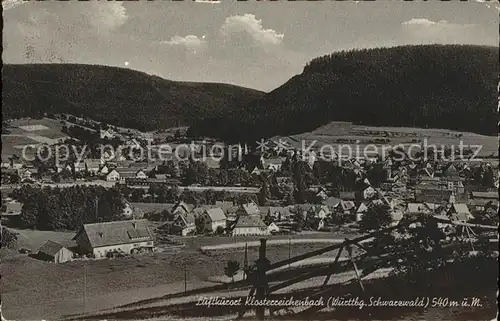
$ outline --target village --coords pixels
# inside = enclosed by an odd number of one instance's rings
[[[394,152],[383,159],[379,156],[328,161],[315,158],[314,153],[303,157],[300,150],[289,148],[281,141],[267,140],[265,151],[252,150],[246,145],[224,151],[226,156],[215,160],[212,156],[196,162],[188,157],[182,160],[152,161],[145,158],[131,160],[130,148],[144,148],[151,137],[136,131],[114,129],[70,116],[58,116],[66,132],[71,134],[69,140],[83,148],[88,143],[113,142],[129,153],[110,159],[110,155],[92,158],[96,154],[92,149],[78,162],[73,162],[75,155],[69,155],[68,161],[61,163],[51,159],[43,161],[35,157],[30,163],[14,156],[2,163],[2,185],[12,186],[11,193],[2,190],[2,222],[6,227],[57,230],[65,229],[63,222],[43,227],[38,223],[29,221],[30,213],[43,211],[39,202],[29,202],[29,193],[16,193],[16,188],[42,190],[50,198],[52,187],[59,192],[67,188],[99,188],[116,191],[115,198],[94,196],[84,211],[91,211],[69,225],[76,232],[71,241],[64,245],[48,238],[38,249],[18,249],[23,253],[31,253],[38,258],[58,263],[83,258],[108,258],[153,252],[172,243],[171,236],[185,237],[210,236],[236,238],[243,236],[298,235],[305,233],[322,233],[326,239],[331,232],[342,227],[361,232],[397,224],[403,217],[423,215],[439,217],[453,221],[498,224],[497,168],[486,162],[441,161],[439,153],[432,154],[433,158],[413,160],[408,156],[396,159]],[[162,142],[178,144],[188,141],[184,131],[178,130]],[[103,208],[112,208],[108,214],[102,215]],[[76,123],[79,130],[71,129],[70,122]],[[55,148],[63,142],[57,142],[50,148]],[[47,221],[57,220],[49,215]],[[362,219],[366,215],[377,218]],[[200,148],[193,155],[199,155]],[[211,144],[204,140],[201,144]]]

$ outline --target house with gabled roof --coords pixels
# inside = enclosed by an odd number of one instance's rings
[[[292,215],[289,207],[269,207],[266,215],[276,221],[286,221],[291,219]]]
[[[36,256],[38,259],[55,263],[62,263],[73,260],[74,253],[62,245],[53,241],[47,240],[40,248]]]
[[[178,212],[175,219],[174,220],[172,225],[173,231],[175,234],[179,234],[183,236],[186,236],[196,231],[196,218],[193,212],[189,212],[185,213]]]
[[[172,209],[172,214],[184,214],[192,212],[195,206],[191,204],[188,204],[182,201],[178,201],[174,206]]]
[[[201,219],[203,220],[204,224],[204,230],[206,231],[213,232],[217,231],[218,227],[226,228],[227,218],[224,212],[221,208],[208,208],[210,209],[205,209],[201,215]]]
[[[462,204],[454,203],[452,204],[445,204],[447,205],[441,207],[441,209],[438,214],[442,216],[445,215],[451,220],[454,221],[460,221],[465,222],[474,218],[474,217],[470,212],[466,204]]]
[[[260,210],[257,204],[253,201],[250,202],[245,204],[240,205],[240,206],[236,213],[237,216],[241,216],[258,215],[260,214]]]
[[[153,232],[149,229],[147,220],[128,220],[126,221],[118,221],[88,224],[84,224],[82,228],[78,232],[73,239],[77,243],[79,251],[85,254],[89,253],[95,258],[105,258],[111,252],[122,252],[127,254],[139,252],[141,250],[154,251]]]
[[[250,216],[239,216],[236,223],[233,228],[232,232],[232,236],[245,235],[269,235],[270,231],[268,230],[266,225],[259,216],[255,215]]]
[[[85,166],[85,170],[89,173],[97,174],[99,171],[101,166],[101,162],[100,160],[90,159],[86,159],[84,162]]]

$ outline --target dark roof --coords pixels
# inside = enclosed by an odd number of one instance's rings
[[[153,240],[153,236],[147,225],[148,221],[146,220],[130,220],[128,221],[117,221],[101,223],[85,224],[78,234],[84,231],[88,236],[90,243],[93,248],[98,247],[123,244],[131,243],[141,241],[149,241]]]
[[[498,205],[499,201],[498,200],[494,200],[488,199],[479,198],[477,199],[473,199],[469,200],[469,204],[475,206],[485,206],[489,204],[494,205],[492,206]]]
[[[247,228],[251,227],[266,228],[266,226],[264,222],[257,216],[240,216],[237,221],[234,227],[235,228]]]
[[[291,216],[291,213],[289,208],[287,207],[269,207],[267,212],[272,215],[276,213],[278,213],[283,216],[287,216],[285,217]]]
[[[433,203],[440,203],[449,201],[451,194],[452,196],[452,192],[451,190],[439,189],[416,189],[415,192],[415,198],[416,202]]]
[[[355,192],[339,192],[339,198],[343,199],[344,200],[353,200],[357,197],[355,197]]]
[[[498,192],[474,192],[476,191],[472,192],[472,198],[493,199],[499,199],[499,195]]]
[[[184,223],[188,226],[195,224],[195,220],[196,218],[193,212],[190,212],[186,213],[179,213],[177,217],[180,217]]]
[[[41,253],[51,256],[55,256],[64,246],[60,244],[50,240],[49,240],[43,244],[40,248],[38,252]]]

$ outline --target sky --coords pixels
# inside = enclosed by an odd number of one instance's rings
[[[209,3],[203,0],[175,2],[167,1],[110,2],[77,2],[4,0],[3,63],[74,63],[108,65],[137,70],[174,80],[229,83],[270,92],[301,71],[305,64],[313,58],[336,51],[360,48],[387,47],[409,44],[468,44],[498,46],[499,5],[482,0],[464,2],[342,1],[309,2],[287,1],[268,2],[262,1],[236,2],[232,0]]]

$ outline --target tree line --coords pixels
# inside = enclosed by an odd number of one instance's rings
[[[219,137],[229,141],[240,141],[253,142],[259,138],[308,132],[331,121],[350,121],[358,124],[378,126],[401,126],[431,128],[443,128],[492,135],[497,133],[497,83],[499,73],[498,48],[460,45],[425,45],[368,49],[338,52],[316,58],[307,64],[301,74],[293,77],[288,82],[251,104],[239,113],[225,118],[215,117],[198,121],[189,130],[189,134]]]

